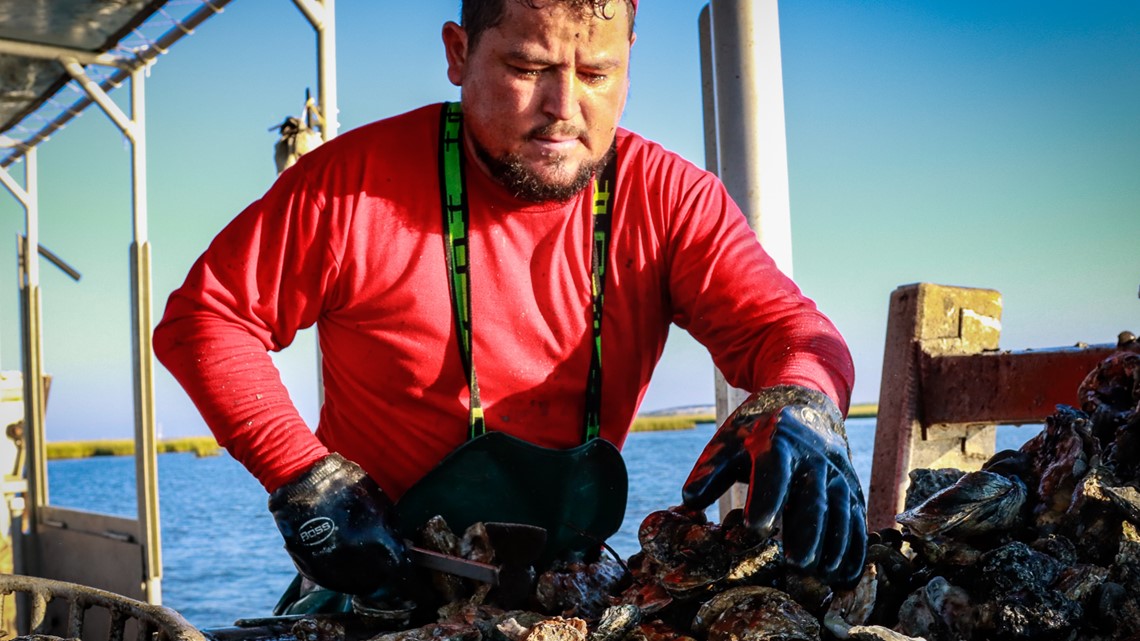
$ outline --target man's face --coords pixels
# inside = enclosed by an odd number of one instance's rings
[[[449,63],[448,78],[461,87],[466,141],[482,169],[521,198],[534,201],[567,200],[587,185],[594,171],[603,163],[612,144],[627,95],[629,54],[632,43],[626,1],[615,0],[606,7],[610,20],[555,3],[537,10],[514,0],[507,0],[503,21],[482,33],[472,48],[462,28],[452,22],[444,26],[443,35]]]

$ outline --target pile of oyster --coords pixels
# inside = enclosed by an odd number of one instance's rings
[[[496,600],[495,590],[438,576],[437,586],[442,603],[425,626],[376,637],[380,641],[451,639],[499,641],[780,641],[842,639],[925,639],[929,641],[999,639],[1140,641],[1140,340],[1122,333],[1118,351],[1092,371],[1079,388],[1080,408],[1059,406],[1041,432],[1018,450],[997,453],[980,471],[920,470],[913,472],[900,527],[871,534],[865,572],[854,588],[838,591],[785,567],[781,541],[759,537],[745,526],[739,512],[730,512],[720,524],[708,522],[702,513],[675,508],[650,514],[639,527],[640,551],[624,562],[616,558],[559,565],[535,578],[534,594],[510,610]]]

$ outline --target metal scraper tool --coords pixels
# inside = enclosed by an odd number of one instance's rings
[[[528,568],[542,555],[548,532],[542,527],[516,523],[484,522],[497,564],[485,563],[429,550],[415,546],[407,546],[411,562],[418,566],[466,578],[499,587],[500,591],[513,600],[528,591],[533,577]]]

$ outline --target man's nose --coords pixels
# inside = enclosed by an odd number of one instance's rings
[[[572,120],[577,116],[579,108],[578,100],[579,92],[578,81],[573,71],[568,70],[549,74],[546,78],[543,89],[543,106],[546,113],[557,120],[564,121]]]

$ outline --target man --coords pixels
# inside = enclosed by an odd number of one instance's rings
[[[756,392],[717,432],[683,488],[684,503],[703,509],[738,480],[750,484],[747,520],[766,535],[782,527],[789,562],[835,583],[850,583],[861,573],[865,542],[863,500],[848,458],[842,423],[854,375],[848,350],[835,328],[765,254],[719,181],[668,151],[617,126],[626,99],[636,0],[465,0],[461,23],[442,27],[450,81],[462,88],[462,105],[430,106],[350,131],[304,157],[220,233],[170,300],[154,338],[156,353],[189,393],[218,439],[271,492],[270,507],[301,574],[330,589],[365,596],[406,573],[407,556],[392,516],[392,500],[403,506],[430,484],[428,511],[450,501],[495,509],[507,498],[476,495],[531,491],[568,508],[608,503],[604,491],[567,500],[566,490],[596,487],[572,477],[623,443],[673,322],[701,340],[732,384]],[[301,420],[267,355],[314,322],[319,329],[326,397],[315,436]],[[550,453],[552,479],[516,480],[502,464],[503,485],[481,490],[450,474],[458,458],[489,441],[492,459],[505,447],[519,464]],[[560,464],[551,453],[575,453]],[[613,463],[597,465],[602,478]]]

